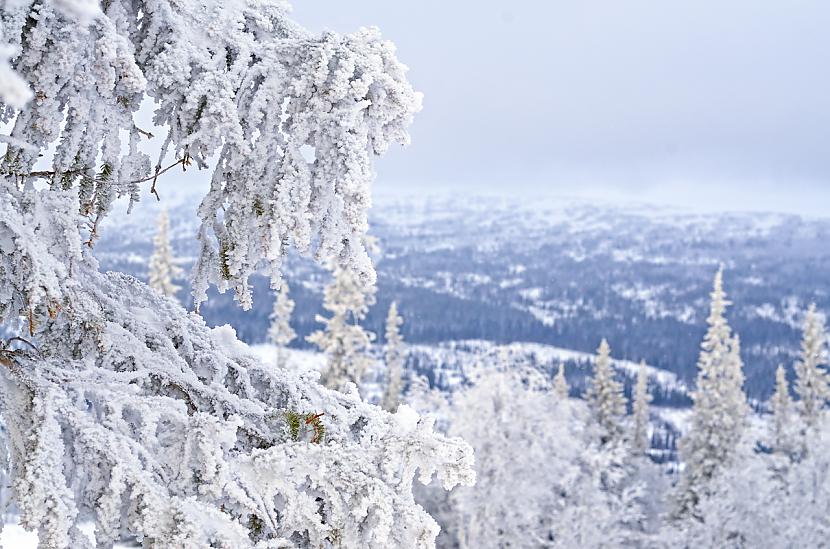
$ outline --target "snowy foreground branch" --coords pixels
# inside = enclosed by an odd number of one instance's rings
[[[436,473],[446,487],[472,483],[471,454],[465,443],[433,433],[431,421],[421,420],[405,406],[396,416],[286,371],[259,365],[229,327],[208,329],[200,317],[127,275],[95,273],[79,256],[68,258],[67,273],[38,246],[26,247],[25,242],[50,244],[48,236],[64,237],[63,227],[36,223],[37,215],[14,227],[5,215],[0,222],[0,242],[4,289],[15,289],[14,279],[40,283],[29,266],[38,265],[45,284],[58,283],[56,288],[29,286],[28,295],[41,295],[33,323],[40,352],[25,349],[1,355],[3,417],[11,437],[14,486],[24,525],[38,530],[45,547],[82,547],[77,522],[93,516],[99,543],[105,546],[123,534],[143,539],[149,547],[227,547],[299,545],[322,546],[327,541],[348,547],[431,546],[438,526],[413,500],[411,486],[416,471],[425,482]],[[325,432],[323,443],[313,444],[303,432],[292,433],[289,417],[300,414],[321,414]],[[34,212],[48,212],[36,202],[54,193],[46,191],[34,195]],[[0,198],[4,214],[13,209],[7,194]],[[17,307],[13,298],[2,303],[4,312]],[[67,192],[57,192],[55,205],[64,204]]]
[[[203,300],[209,283],[234,291],[244,307],[251,304],[248,276],[267,265],[275,287],[280,281],[280,265],[289,245],[350,270],[365,284],[373,284],[374,272],[363,245],[373,157],[394,142],[407,142],[406,127],[420,104],[389,44],[374,30],[316,38],[286,19],[286,7],[280,2],[109,1],[102,3],[0,1],[0,80],[15,75],[0,88],[0,119],[14,124],[0,166],[0,323],[20,329],[32,345],[0,347],[0,404],[9,442],[15,501],[25,527],[38,530],[41,547],[86,547],[91,543],[79,530],[79,523],[94,520],[97,547],[108,547],[117,539],[136,538],[147,547],[432,547],[439,527],[412,498],[414,476],[427,483],[436,474],[446,488],[473,482],[471,450],[464,442],[435,433],[430,422],[403,405],[395,416],[360,401],[357,395],[329,391],[312,379],[258,364],[229,328],[208,329],[200,317],[127,275],[99,273],[91,249],[101,222],[120,195],[138,200],[138,181],[157,173],[138,146],[145,133],[133,121],[144,96],[156,101],[155,123],[170,129],[157,165],[170,153],[184,166],[216,164],[211,187],[200,208],[202,249],[193,278],[196,301]]]
[[[4,0],[0,20],[0,75],[5,80],[22,75],[34,97],[23,109],[20,91],[0,89],[0,121],[15,119],[11,143],[0,165],[0,172],[22,183],[33,172],[40,153],[54,143],[56,147],[47,179],[52,188],[78,188],[80,213],[88,218],[92,244],[101,218],[107,215],[118,195],[138,199],[138,182],[160,171],[171,153],[185,166],[194,164],[201,169],[214,165],[210,191],[199,208],[201,251],[194,274],[195,302],[204,301],[208,284],[216,284],[221,292],[232,287],[244,308],[250,307],[252,298],[248,278],[265,263],[276,289],[280,284],[282,260],[289,245],[353,270],[364,284],[374,284],[375,272],[363,244],[373,175],[372,156],[384,153],[392,143],[408,143],[407,127],[422,101],[406,80],[406,67],[396,60],[392,43],[382,40],[377,29],[363,29],[353,34],[313,36],[287,18],[287,5],[277,1],[208,2],[155,0],[105,2],[102,14],[86,14],[82,23],[65,1],[25,2]],[[134,123],[134,114],[146,96],[156,103],[154,123],[169,129],[154,171],[139,145],[145,133]],[[6,57],[11,50],[19,52],[9,72]]]

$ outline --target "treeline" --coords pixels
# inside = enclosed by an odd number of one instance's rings
[[[506,352],[497,363],[470,369],[469,384],[451,395],[429,388],[425,381],[416,381],[407,398],[417,409],[438,414],[448,433],[466,438],[475,448],[478,478],[476,485],[444,493],[430,487],[420,492],[420,500],[443,527],[439,543],[443,547],[703,547],[765,548],[823,546],[830,531],[826,518],[830,508],[830,417],[825,409],[830,391],[827,374],[826,333],[822,316],[812,307],[805,314],[801,353],[797,362],[794,400],[782,368],[777,369],[774,397],[762,407],[772,413],[759,422],[742,388],[744,381],[739,339],[726,320],[726,300],[720,271],[716,278],[705,335],[700,349],[692,415],[679,447],[683,467],[659,465],[661,453],[650,444],[662,435],[661,427],[649,426],[645,368],[641,368],[630,399],[610,367],[610,346],[603,340],[581,401],[571,397],[561,369],[553,379]]]

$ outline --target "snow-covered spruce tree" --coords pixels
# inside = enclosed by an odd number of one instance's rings
[[[385,347],[386,381],[382,405],[384,409],[393,412],[398,406],[402,389],[402,373],[404,358],[403,339],[400,333],[400,327],[403,323],[403,319],[398,313],[397,304],[392,302],[388,311],[385,328]]]
[[[593,418],[599,429],[599,435],[601,444],[619,441],[624,433],[624,419],[626,412],[626,403],[622,383],[615,380],[610,355],[610,345],[603,338],[597,352],[593,375],[589,382],[585,397],[592,412]]]
[[[266,340],[277,347],[277,366],[284,366],[284,348],[296,338],[296,333],[290,325],[291,316],[296,304],[289,296],[289,287],[287,282],[283,281],[280,288],[277,292],[274,301],[272,312],[269,318],[271,322],[267,334]]]
[[[828,375],[825,369],[827,363],[826,346],[827,336],[823,318],[816,310],[815,305],[811,305],[805,315],[800,360],[795,363],[796,378],[795,391],[799,398],[798,407],[802,418],[807,426],[812,426],[816,421],[830,394],[830,387],[828,387]]]
[[[649,424],[649,405],[651,401],[651,396],[648,391],[648,375],[647,368],[644,361],[641,361],[639,365],[633,398],[632,411],[632,424],[631,445],[634,452],[639,455],[645,454],[650,449]]]
[[[797,451],[797,437],[795,425],[796,419],[793,412],[793,402],[789,392],[789,385],[786,378],[786,371],[780,364],[776,370],[775,381],[775,391],[770,401],[770,407],[772,411],[772,430],[771,445],[774,452],[790,457],[794,457]]]
[[[359,323],[365,316],[375,299],[373,286],[368,288],[362,285],[351,271],[337,266],[333,273],[331,282],[324,291],[324,308],[331,313],[331,317],[316,316],[316,320],[324,325],[324,329],[315,331],[306,340],[316,345],[326,354],[327,360],[326,367],[322,375],[324,385],[333,389],[342,389],[344,383],[350,382],[359,387],[363,374],[373,359],[369,353],[369,348],[375,337],[373,333],[364,329]]]
[[[218,159],[210,190],[200,209],[202,246],[195,274],[196,301],[203,301],[208,282],[235,289],[243,306],[251,305],[247,277],[264,261],[278,285],[282,258],[290,244],[323,260],[336,259],[366,285],[375,277],[362,245],[373,156],[407,139],[406,126],[420,106],[390,45],[374,30],[314,36],[288,19],[283,2],[109,1],[84,23],[68,9],[72,1],[4,2],[0,27],[13,52],[10,63],[34,98],[24,105],[4,89],[0,117],[13,125],[0,166],[0,321],[14,325],[23,315],[29,344],[0,350],[0,405],[9,437],[14,497],[24,527],[38,531],[40,547],[90,547],[77,524],[93,519],[99,548],[125,537],[138,539],[145,547],[226,548],[297,546],[389,547],[432,546],[438,526],[412,498],[412,481],[419,469],[422,482],[437,473],[446,487],[473,481],[469,446],[435,433],[430,422],[404,410],[396,416],[320,386],[313,379],[259,364],[229,328],[208,329],[201,318],[127,275],[99,272],[90,247],[118,195],[137,201],[142,179],[155,173],[139,147],[143,132],[135,126],[134,113],[145,97],[156,102],[155,124],[169,128],[163,149],[180,167]],[[299,149],[313,146],[315,161],[307,163]]]
[[[680,458],[686,464],[674,495],[675,503],[672,515],[674,519],[701,518],[697,510],[697,505],[711,493],[710,482],[729,462],[739,444],[744,433],[748,406],[742,386],[744,381],[739,340],[732,331],[724,315],[728,303],[723,288],[723,268],[716,273],[711,299],[710,313],[707,319],[708,329],[701,346],[696,387],[692,395],[694,402],[689,431],[680,441]]]
[[[565,367],[564,362],[560,362],[558,368],[557,374],[554,378],[553,388],[557,398],[564,399],[568,398],[570,389],[565,374]]]
[[[21,143],[9,148],[1,170],[20,179],[42,174],[55,188],[77,185],[81,214],[88,218],[91,239],[117,195],[138,196],[138,180],[150,174],[149,158],[138,149],[143,134],[132,117],[145,96],[157,102],[154,123],[169,128],[154,174],[161,174],[167,156],[176,155],[175,165],[208,168],[210,158],[217,155],[210,191],[200,206],[202,250],[195,269],[195,302],[203,302],[210,282],[223,291],[232,287],[245,308],[252,304],[248,279],[264,259],[277,288],[285,249],[290,244],[321,259],[338,260],[367,285],[376,277],[364,245],[373,155],[384,153],[393,142],[408,143],[407,125],[422,103],[405,78],[406,68],[394,58],[394,46],[372,28],[345,35],[329,33],[316,37],[286,17],[287,4],[279,1],[226,3],[113,1],[79,33],[77,21],[62,9],[73,2],[55,0],[35,3],[14,1],[3,10],[3,36],[19,54],[11,62],[35,95],[16,121],[11,135]],[[48,173],[34,170],[41,148],[54,141],[57,145]],[[300,149],[313,148],[315,161],[307,162]],[[123,155],[120,130],[130,137]],[[5,109],[4,120],[17,115]]]
[[[613,527],[619,538],[608,546],[630,545],[644,532],[644,518],[642,504],[642,491],[644,486],[640,481],[638,467],[645,464],[633,460],[626,427],[626,401],[622,384],[614,379],[609,343],[603,338],[597,352],[593,375],[589,380],[585,397],[589,413],[584,422],[585,428],[586,449],[579,462],[582,479],[579,484],[594,487],[590,489],[579,488],[574,491],[567,509],[563,510],[558,527],[561,540],[558,546],[602,547],[607,543],[596,532],[596,520],[600,515],[594,513],[593,509],[601,508],[607,514],[602,520]]]
[[[167,210],[163,209],[159,219],[157,232],[154,238],[154,251],[150,259],[149,268],[149,285],[164,295],[174,297],[181,288],[172,281],[182,274],[182,269],[177,265],[173,255],[169,235],[169,220]]]
[[[272,312],[268,318],[271,322],[267,334],[267,341],[271,344],[284,347],[291,343],[296,337],[296,333],[290,325],[291,316],[296,305],[289,295],[290,290],[287,282],[283,281],[279,290],[276,292]]]

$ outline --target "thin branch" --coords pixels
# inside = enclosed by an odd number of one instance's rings
[[[139,127],[135,125],[133,125],[134,129],[140,134],[143,135],[149,139],[155,138],[154,137],[154,135],[148,131],[144,130]]]
[[[150,191],[159,201],[160,198],[156,189],[156,185],[158,177],[178,165],[182,165],[184,172],[191,164],[191,157],[186,153],[183,157],[163,169],[157,166],[155,172],[152,176],[128,182],[131,184],[136,184],[151,181],[153,182]],[[21,177],[30,177],[51,178],[58,174],[62,176],[67,175],[74,175],[83,173],[83,170],[69,170],[64,172],[48,171],[37,171],[23,174],[12,172],[0,172],[0,174]],[[136,128],[139,132],[146,133],[141,130]]]
[[[90,248],[93,248],[95,239],[97,239],[98,235],[98,224],[101,218],[100,211],[96,216],[94,220],[90,222],[89,226],[90,230],[89,238],[84,244]]]
[[[184,172],[191,163],[189,154],[185,154],[183,157],[164,169],[160,169],[160,166],[157,166],[154,175],[137,181],[132,181],[129,183],[140,183],[152,180],[150,192],[155,195],[158,201],[160,201],[160,197],[157,191],[156,186],[158,177],[176,166],[181,164]]]
[[[30,341],[22,337],[14,336],[7,340],[6,347],[14,341],[18,341],[24,343],[33,349],[38,355],[42,355],[41,351]]]
[[[18,173],[12,172],[2,172],[2,175],[7,175],[21,177],[34,177],[49,178],[54,176],[59,173],[61,175],[74,175],[82,173],[83,170],[68,170],[64,172],[46,171],[36,171],[25,174]]]
[[[157,191],[156,187],[158,176],[162,173],[164,173],[160,171],[161,166],[157,164],[154,176],[152,178],[152,182],[150,190],[150,193],[155,195],[158,201],[160,201],[160,197]],[[170,166],[168,169],[173,168]]]

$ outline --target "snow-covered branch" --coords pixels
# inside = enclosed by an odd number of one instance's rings
[[[150,159],[140,149],[135,114],[146,96],[156,102],[155,124],[169,129],[157,165],[167,156],[213,170],[211,189],[200,206],[202,251],[193,276],[196,302],[203,301],[208,284],[234,289],[243,306],[251,306],[248,276],[265,264],[278,285],[282,259],[290,245],[350,272],[365,286],[374,283],[374,271],[363,244],[374,155],[383,153],[392,142],[407,142],[406,128],[420,103],[390,45],[373,28],[346,35],[313,36],[287,18],[287,5],[277,1],[200,2],[159,0],[74,3],[50,0],[39,2],[5,2],[0,17],[0,38],[10,42],[0,50],[0,119],[13,125],[0,166],[0,320],[12,325],[24,318],[35,349],[5,349],[0,356],[0,403],[10,442],[15,501],[25,527],[36,529],[44,547],[85,547],[90,543],[77,528],[83,519],[96,521],[96,543],[104,548],[126,535],[153,547],[260,547],[341,545],[345,547],[431,547],[438,526],[413,499],[411,488],[416,473],[426,483],[436,474],[446,488],[473,482],[471,450],[464,442],[435,433],[432,424],[404,406],[393,416],[350,395],[329,391],[312,379],[258,363],[228,328],[208,329],[200,317],[129,276],[100,272],[88,246],[118,196],[139,200],[139,181],[154,177]],[[290,417],[313,417],[317,434],[311,441],[294,435]],[[11,70],[31,91],[31,100],[7,90]]]

